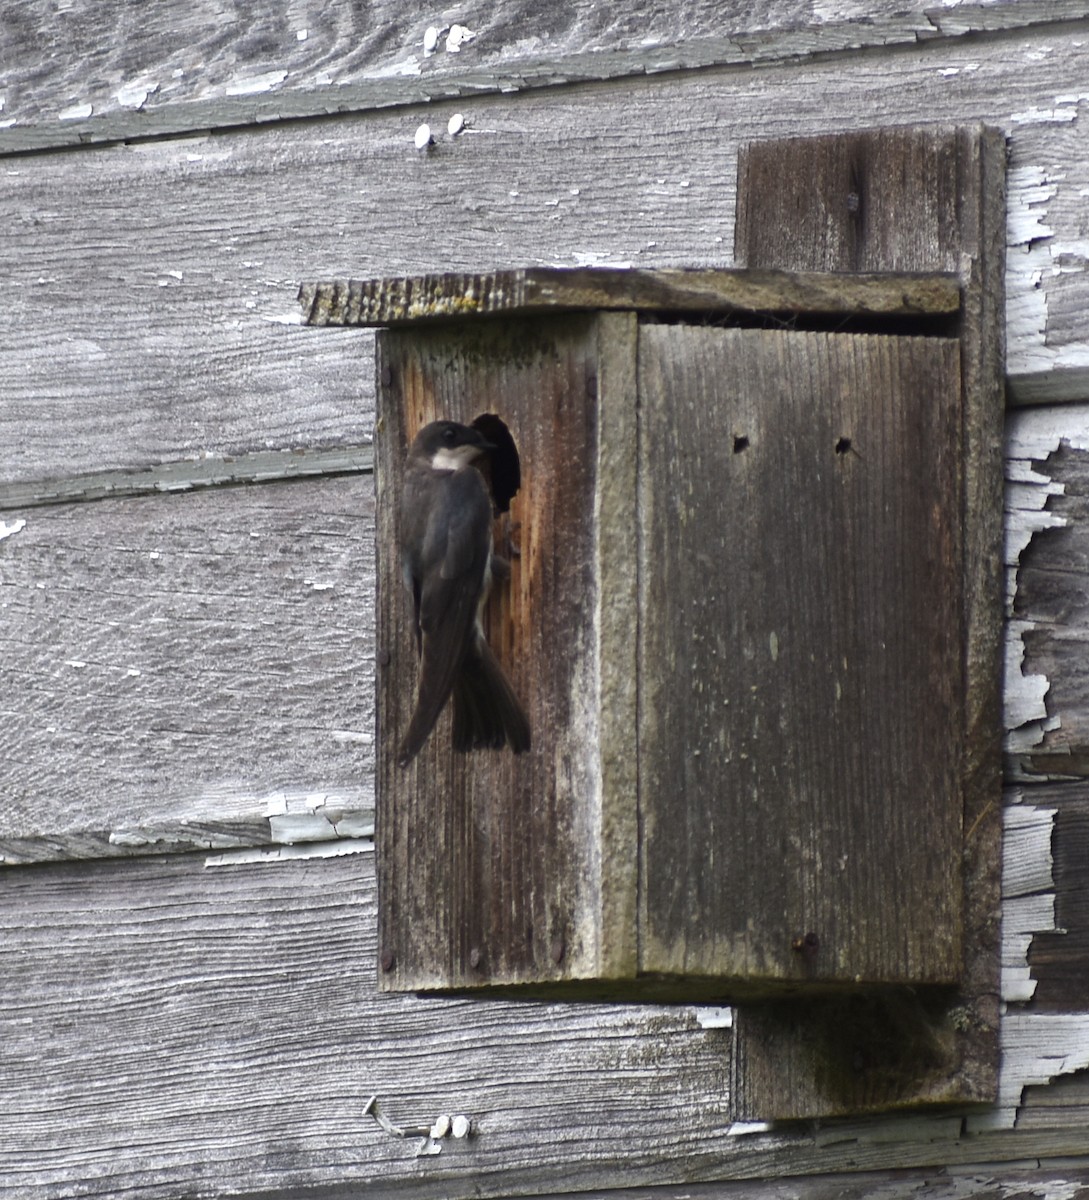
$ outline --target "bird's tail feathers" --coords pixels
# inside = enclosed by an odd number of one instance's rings
[[[478,643],[478,654],[470,653],[464,661],[453,686],[453,718],[452,745],[457,752],[467,752],[478,749],[500,749],[508,745],[515,754],[527,751],[530,747],[530,729],[528,719],[500,665],[485,641],[481,638]]]

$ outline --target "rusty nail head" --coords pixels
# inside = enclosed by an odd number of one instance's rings
[[[393,970],[396,960],[393,951],[387,948],[381,952],[380,963],[382,971],[387,973]]]

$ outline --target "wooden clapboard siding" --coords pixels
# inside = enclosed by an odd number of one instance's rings
[[[26,523],[0,542],[0,576],[3,737],[0,860],[251,843],[354,835],[373,807],[374,491],[369,475],[324,480],[35,508],[17,519]]]
[[[421,1197],[508,1196],[593,1188],[1004,1162],[1084,1154],[1085,1122],[1074,1079],[1048,1106],[1049,1089],[1034,1088],[1031,1127],[965,1130],[962,1113],[858,1120],[745,1132],[730,1123],[729,1036],[716,1011],[674,1007],[505,1003],[380,996],[375,992],[374,856],[357,841],[340,856],[257,858],[257,852],[34,866],[0,872],[0,931],[6,963],[0,978],[0,1040],[5,1102],[0,1108],[0,1177],[13,1195],[181,1197],[207,1193],[346,1195],[365,1186]],[[371,1094],[397,1125],[427,1126],[442,1112],[471,1116],[476,1134],[466,1142],[446,1141],[439,1156],[414,1157],[419,1141],[391,1139],[363,1110]],[[1057,1047],[1045,1014],[1020,1016],[1020,1036],[1006,1040],[1006,1069],[1045,1078],[1064,1069],[1061,1059],[1025,1060],[1035,1046]]]
[[[299,316],[294,294],[303,279],[497,268],[532,263],[610,262],[654,266],[728,265],[732,256],[737,145],[746,139],[919,121],[991,121],[1011,132],[1008,366],[1014,398],[1075,397],[1089,375],[1089,336],[1077,323],[1089,300],[1080,191],[1089,185],[1089,121],[1078,119],[1085,57],[1069,29],[1009,34],[997,40],[954,41],[754,72],[716,69],[470,100],[156,142],[4,159],[0,223],[17,234],[0,242],[6,318],[0,331],[0,441],[9,448],[0,470],[6,481],[40,480],[211,453],[353,444],[367,437],[374,420],[372,339],[354,332],[310,331],[279,323]],[[426,118],[439,130],[457,108],[469,116],[471,129],[422,155],[411,144],[416,123]]]
[[[359,835],[370,825],[371,478],[143,497],[221,479],[367,470],[374,408],[372,339],[364,333],[296,328],[295,288],[309,278],[599,261],[652,266],[729,265],[738,147],[746,139],[919,121],[992,121],[1010,134],[1007,295],[1010,398],[1017,402],[1089,398],[1085,197],[1089,176],[1085,67],[1089,12],[1083,0],[931,5],[857,0],[565,5],[467,0],[452,17],[388,2],[310,10],[249,0],[128,4],[10,0],[0,18],[0,445],[0,718],[0,848],[17,859],[177,848]],[[251,862],[207,868],[199,857],[20,866],[0,873],[0,1184],[15,1195],[380,1194],[457,1197],[639,1188],[629,1200],[918,1195],[930,1200],[1086,1191],[1088,1021],[1085,982],[1085,782],[1023,782],[1007,815],[1002,1100],[996,1110],[744,1133],[729,1126],[728,1030],[701,1027],[691,1009],[442,1003],[375,996],[373,868],[370,853]],[[1013,416],[1008,454],[1007,772],[1022,781],[1086,769],[1089,758],[1079,599],[1084,409],[1071,405]],[[361,1112],[373,1091],[394,1121],[425,1124],[448,1107],[478,1119],[478,1137],[421,1160]],[[194,718],[170,743],[157,780],[123,774],[138,756],[122,737],[153,734],[165,708]],[[159,529],[198,564],[167,587],[127,565]],[[181,646],[199,588],[208,605],[203,652],[164,660],[150,631],[174,621]],[[455,18],[479,33],[459,54],[421,55],[424,28]],[[112,659],[78,658],[74,647],[115,620],[125,640]],[[41,731],[6,686],[16,671],[36,681]],[[296,566],[275,583],[250,531]],[[34,774],[35,791],[10,804],[10,762]],[[233,687],[239,709],[196,749],[200,722],[225,711]],[[101,731],[49,758],[59,730]],[[131,498],[50,510],[22,506],[111,495]],[[411,135],[426,119],[439,144],[417,155]],[[470,125],[456,140],[442,132],[458,110]],[[155,660],[170,677],[165,699],[149,674]],[[288,683],[260,665],[301,665]]]
[[[93,6],[76,2],[58,12],[34,0],[12,0],[0,36],[0,90],[4,95],[0,147],[21,150],[348,111],[488,91],[508,92],[584,79],[604,79],[712,65],[750,65],[1028,27],[1086,15],[1080,0],[1048,0],[956,5],[953,10],[885,1],[814,6],[801,0],[762,0],[758,5],[691,0],[667,6],[549,4],[510,0],[500,5],[468,0],[447,13],[380,0],[359,12],[347,6],[303,13],[283,3],[260,5],[248,0],[207,0],[190,6],[167,0],[145,5],[137,22],[119,0]],[[458,52],[447,51],[444,35],[431,55],[423,44],[430,23],[444,32],[455,20],[477,35]]]
[[[7,729],[20,731],[1,774],[16,802],[0,808],[0,856],[7,861],[154,851],[157,837],[177,846],[259,844],[285,836],[306,840],[335,833],[319,815],[306,829],[306,795],[335,788],[330,806],[367,822],[373,795],[374,478],[362,476],[11,510],[0,518],[4,530],[26,523],[0,540],[0,643],[4,648],[4,678],[36,697],[37,708],[5,703]],[[1089,761],[1089,697],[1080,654],[1069,652],[1084,642],[1082,543],[1089,535],[1085,499],[1074,486],[1089,462],[1089,405],[1026,409],[1010,417],[1006,456],[1006,550],[1009,579],[1005,692],[1008,776],[1020,779],[1084,772]],[[192,743],[180,736],[164,741],[158,787],[150,787],[139,745],[125,742],[170,711],[198,712],[201,698],[229,684],[248,696],[237,721],[194,759]],[[170,660],[155,635],[201,602],[214,618],[201,626],[212,640],[197,657]],[[291,686],[297,701],[277,735],[267,725],[280,701],[264,692],[257,663],[314,663]],[[88,661],[86,629],[110,634],[109,655],[85,668],[68,667],[68,661]],[[81,739],[81,729],[103,727],[116,762]],[[299,816],[269,827],[270,805]],[[294,564],[288,574],[270,575],[269,559]],[[217,655],[218,639],[236,648],[230,663]],[[187,478],[183,463],[166,485],[179,488]],[[166,676],[128,676],[129,667]],[[135,486],[158,476],[125,476]],[[207,678],[191,669],[198,661],[211,671]],[[317,592],[305,579],[335,585]]]

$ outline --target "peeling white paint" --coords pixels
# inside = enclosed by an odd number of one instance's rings
[[[1071,397],[1071,390],[1089,375],[1089,343],[1084,339],[1048,345],[1048,283],[1057,276],[1089,272],[1089,243],[1079,227],[1070,229],[1070,239],[1058,234],[1050,218],[1050,206],[1061,193],[1062,176],[1038,164],[1013,165],[1008,174],[1007,231],[1007,341],[1012,350],[1006,366],[1010,376],[1016,378],[1015,393],[1021,400],[1034,401]],[[1069,122],[1078,114],[1077,105],[1088,97],[1081,93],[1056,96],[1056,108],[1036,111],[1036,119]],[[1071,218],[1060,209],[1063,233],[1071,226]]]
[[[358,839],[297,846],[284,846],[221,852],[205,857],[205,867],[211,867],[253,864],[273,864],[293,860],[335,857],[358,853],[369,853],[373,851],[373,842],[368,839]]]
[[[1065,123],[1074,121],[1078,118],[1076,109],[1057,105],[1056,107],[1048,108],[1035,107],[1011,114],[1009,120],[1015,124]]]
[[[373,733],[367,731],[349,730],[334,730],[330,733],[334,741],[342,743],[356,743],[364,745],[373,745],[374,737]]]
[[[726,1136],[735,1137],[766,1133],[774,1129],[773,1123],[766,1121],[735,1121],[726,1129]]]
[[[710,1006],[695,1006],[694,1012],[700,1027],[704,1029],[727,1029],[733,1027],[733,1011],[732,1007]]]
[[[114,94],[120,106],[137,110],[142,108],[150,95],[154,94],[158,89],[159,85],[157,81],[133,83],[124,85]]]
[[[1055,929],[1055,901],[1053,872],[1052,839],[1056,810],[1014,802],[1007,804],[1003,811],[1001,994],[1003,1003],[1023,1003],[1031,1000],[1036,988],[1028,963],[1028,953],[1034,934]],[[1015,801],[1020,801],[1021,791],[1016,791],[1011,794]]]
[[[269,91],[284,81],[289,73],[285,70],[278,70],[265,73],[261,75],[242,79],[226,86],[225,91],[226,96],[240,96],[257,94]]]
[[[1064,518],[1046,508],[1053,498],[1062,495],[1065,487],[1051,478],[1041,466],[1064,443],[1075,449],[1089,450],[1089,404],[1069,404],[1061,407],[1024,409],[1011,413],[1007,421],[1004,556],[1006,572],[1006,615],[1004,708],[1005,748],[1016,768],[1018,759],[1040,745],[1046,733],[1062,727],[1059,715],[1048,716],[1045,700],[1050,684],[1045,676],[1024,674],[1025,635],[1037,627],[1035,622],[1014,616],[1016,577],[1022,555],[1037,532],[1066,525]],[[1026,776],[1036,774],[1022,767]]]
[[[83,120],[90,118],[93,112],[93,106],[89,103],[84,103],[71,106],[61,111],[58,115],[58,119],[62,121]]]
[[[316,811],[301,813],[290,813],[269,817],[270,837],[272,842],[285,844],[310,843],[336,839],[337,835],[335,828],[326,816]]]
[[[376,69],[371,74],[371,78],[384,78],[418,76],[422,73],[420,60],[417,56],[413,55],[408,58]]]
[[[478,35],[461,24],[454,24],[450,29],[446,39],[445,46],[446,51],[450,53],[459,53],[462,46],[473,40]]]
[[[24,518],[18,518],[9,524],[0,520],[0,541],[4,539],[18,533],[24,529],[27,523]]]
[[[1005,1014],[1000,1025],[1002,1066],[999,1079],[999,1097],[995,1108],[983,1114],[968,1116],[965,1127],[971,1132],[1013,1128],[1025,1087],[1044,1085],[1056,1077],[1089,1067],[1089,1014],[1030,1013],[1016,1011]]]
[[[257,313],[261,320],[272,323],[289,326],[302,326],[306,324],[305,317],[296,304],[289,311],[270,311]]]

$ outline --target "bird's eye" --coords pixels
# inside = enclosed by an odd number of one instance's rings
[[[456,440],[456,429],[452,426],[447,426],[442,432],[443,441],[448,445],[453,445]]]

